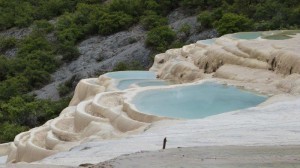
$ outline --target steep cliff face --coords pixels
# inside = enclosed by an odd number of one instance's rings
[[[154,63],[150,69],[157,78],[168,81],[174,84],[182,84],[212,80],[226,84],[233,85],[272,96],[272,97],[263,104],[261,106],[284,100],[294,99],[295,97],[299,97],[300,91],[300,54],[300,35],[296,34],[290,35],[290,38],[285,40],[268,40],[263,38],[259,38],[250,40],[240,39],[231,34],[216,39],[212,42],[202,41],[176,49],[171,49],[164,53],[156,55]],[[117,87],[120,81],[108,74],[104,74],[97,78],[92,78],[81,80],[76,88],[74,96],[68,107],[62,111],[59,117],[49,121],[42,126],[17,135],[12,143],[0,145],[0,155],[8,155],[8,162],[33,162],[62,151],[66,151],[77,145],[90,141],[99,141],[115,139],[121,139],[130,135],[147,132],[148,128],[153,129],[153,125],[157,123],[167,123],[170,118],[156,116],[143,113],[137,110],[130,100],[138,91],[150,89],[147,87],[138,87],[133,84],[131,89],[121,90]],[[128,77],[128,79],[140,79],[140,77]],[[162,88],[177,87],[171,85],[162,87]],[[267,118],[272,114],[263,117]],[[258,111],[263,112],[263,108]]]

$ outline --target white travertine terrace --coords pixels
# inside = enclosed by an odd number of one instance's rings
[[[291,100],[299,97],[300,91],[300,34],[293,34],[290,39],[282,40],[270,40],[259,38],[251,40],[235,39],[230,35],[226,35],[219,38],[212,44],[205,44],[200,41],[194,44],[188,45],[178,49],[173,49],[169,50],[164,53],[156,55],[154,63],[150,70],[156,73],[159,79],[170,81],[175,84],[195,83],[210,80],[236,86],[272,96],[267,101],[262,104],[258,108],[284,100]],[[144,90],[156,88],[161,88],[176,87],[176,85],[170,86],[156,86],[140,88],[136,86],[122,91],[118,90],[116,86],[116,80],[109,77],[104,74],[97,78],[85,79],[80,81],[76,88],[73,99],[71,101],[69,107],[65,108],[57,118],[50,120],[41,126],[22,133],[16,136],[14,141],[10,143],[0,145],[0,156],[8,155],[7,162],[11,163],[20,162],[31,162],[40,160],[44,158],[62,151],[68,151],[73,147],[92,140],[96,140],[100,141],[104,140],[119,139],[135,134],[143,133],[152,127],[155,123],[170,120],[169,118],[144,114],[135,109],[134,105],[130,104],[131,98],[137,93]],[[221,116],[216,120],[222,120]]]

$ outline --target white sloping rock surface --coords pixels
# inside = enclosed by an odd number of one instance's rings
[[[163,127],[161,121],[154,124],[152,128],[145,132],[139,135],[131,136],[125,139],[94,142],[86,143],[72,149],[68,152],[59,153],[38,162],[38,163],[45,164],[72,165],[76,166],[83,163],[98,163],[118,156],[124,154],[136,152],[143,150],[161,150],[163,138],[167,137],[167,148],[202,146],[242,145],[247,146],[276,145],[300,145],[300,98],[293,101],[277,103],[264,107],[258,107],[232,112],[224,113],[219,115],[208,117],[203,119],[191,120],[179,122],[179,121],[170,122],[169,126]]]

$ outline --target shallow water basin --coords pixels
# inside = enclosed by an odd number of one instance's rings
[[[117,71],[115,72],[111,72],[104,74],[108,77],[115,79],[156,79],[156,74],[154,72],[148,71]]]
[[[238,39],[245,39],[247,40],[256,39],[261,36],[261,32],[242,32],[238,33],[232,34],[232,37]]]
[[[207,45],[211,45],[215,43],[215,39],[213,38],[211,39],[201,40],[197,41],[197,43],[201,43]]]
[[[252,107],[257,105],[261,103],[268,98],[265,96],[259,95],[246,91],[237,88],[233,86],[228,86],[220,84],[210,82],[206,82],[201,84],[182,86],[172,88],[162,89],[155,89],[143,91],[139,93],[133,97],[132,102],[134,104],[138,111],[148,114],[159,116],[163,116],[168,117],[175,118],[196,119],[231,111]]]

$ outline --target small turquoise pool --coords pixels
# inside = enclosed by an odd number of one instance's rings
[[[242,32],[238,33],[232,34],[232,38],[233,37],[237,39],[247,39],[245,40],[255,39],[261,36],[261,32]]]
[[[150,71],[118,71],[114,72],[110,72],[105,74],[106,76],[117,80],[117,84],[116,87],[121,90],[129,89],[130,85],[135,84],[138,86],[142,87],[151,86],[155,86],[168,85],[167,82],[166,82],[162,80],[158,80],[155,73]]]
[[[215,43],[215,39],[214,38],[212,39],[200,40],[196,42],[198,43],[202,43],[203,44],[210,45]]]
[[[115,72],[111,72],[104,74],[107,76],[114,79],[156,79],[156,74],[154,72],[148,71],[117,71]]]
[[[283,40],[292,38],[292,36],[297,34],[300,33],[300,30],[282,30],[280,31],[276,31],[264,32],[262,38],[270,40]]]
[[[182,86],[174,88],[149,90],[139,93],[133,98],[132,102],[136,107],[140,111],[147,114],[177,118],[193,119],[202,118],[209,116],[231,111],[252,107],[257,105],[261,103],[268,98],[265,96],[259,95],[246,91],[237,88],[232,86],[227,86],[210,82],[207,82],[202,84],[186,86]]]

